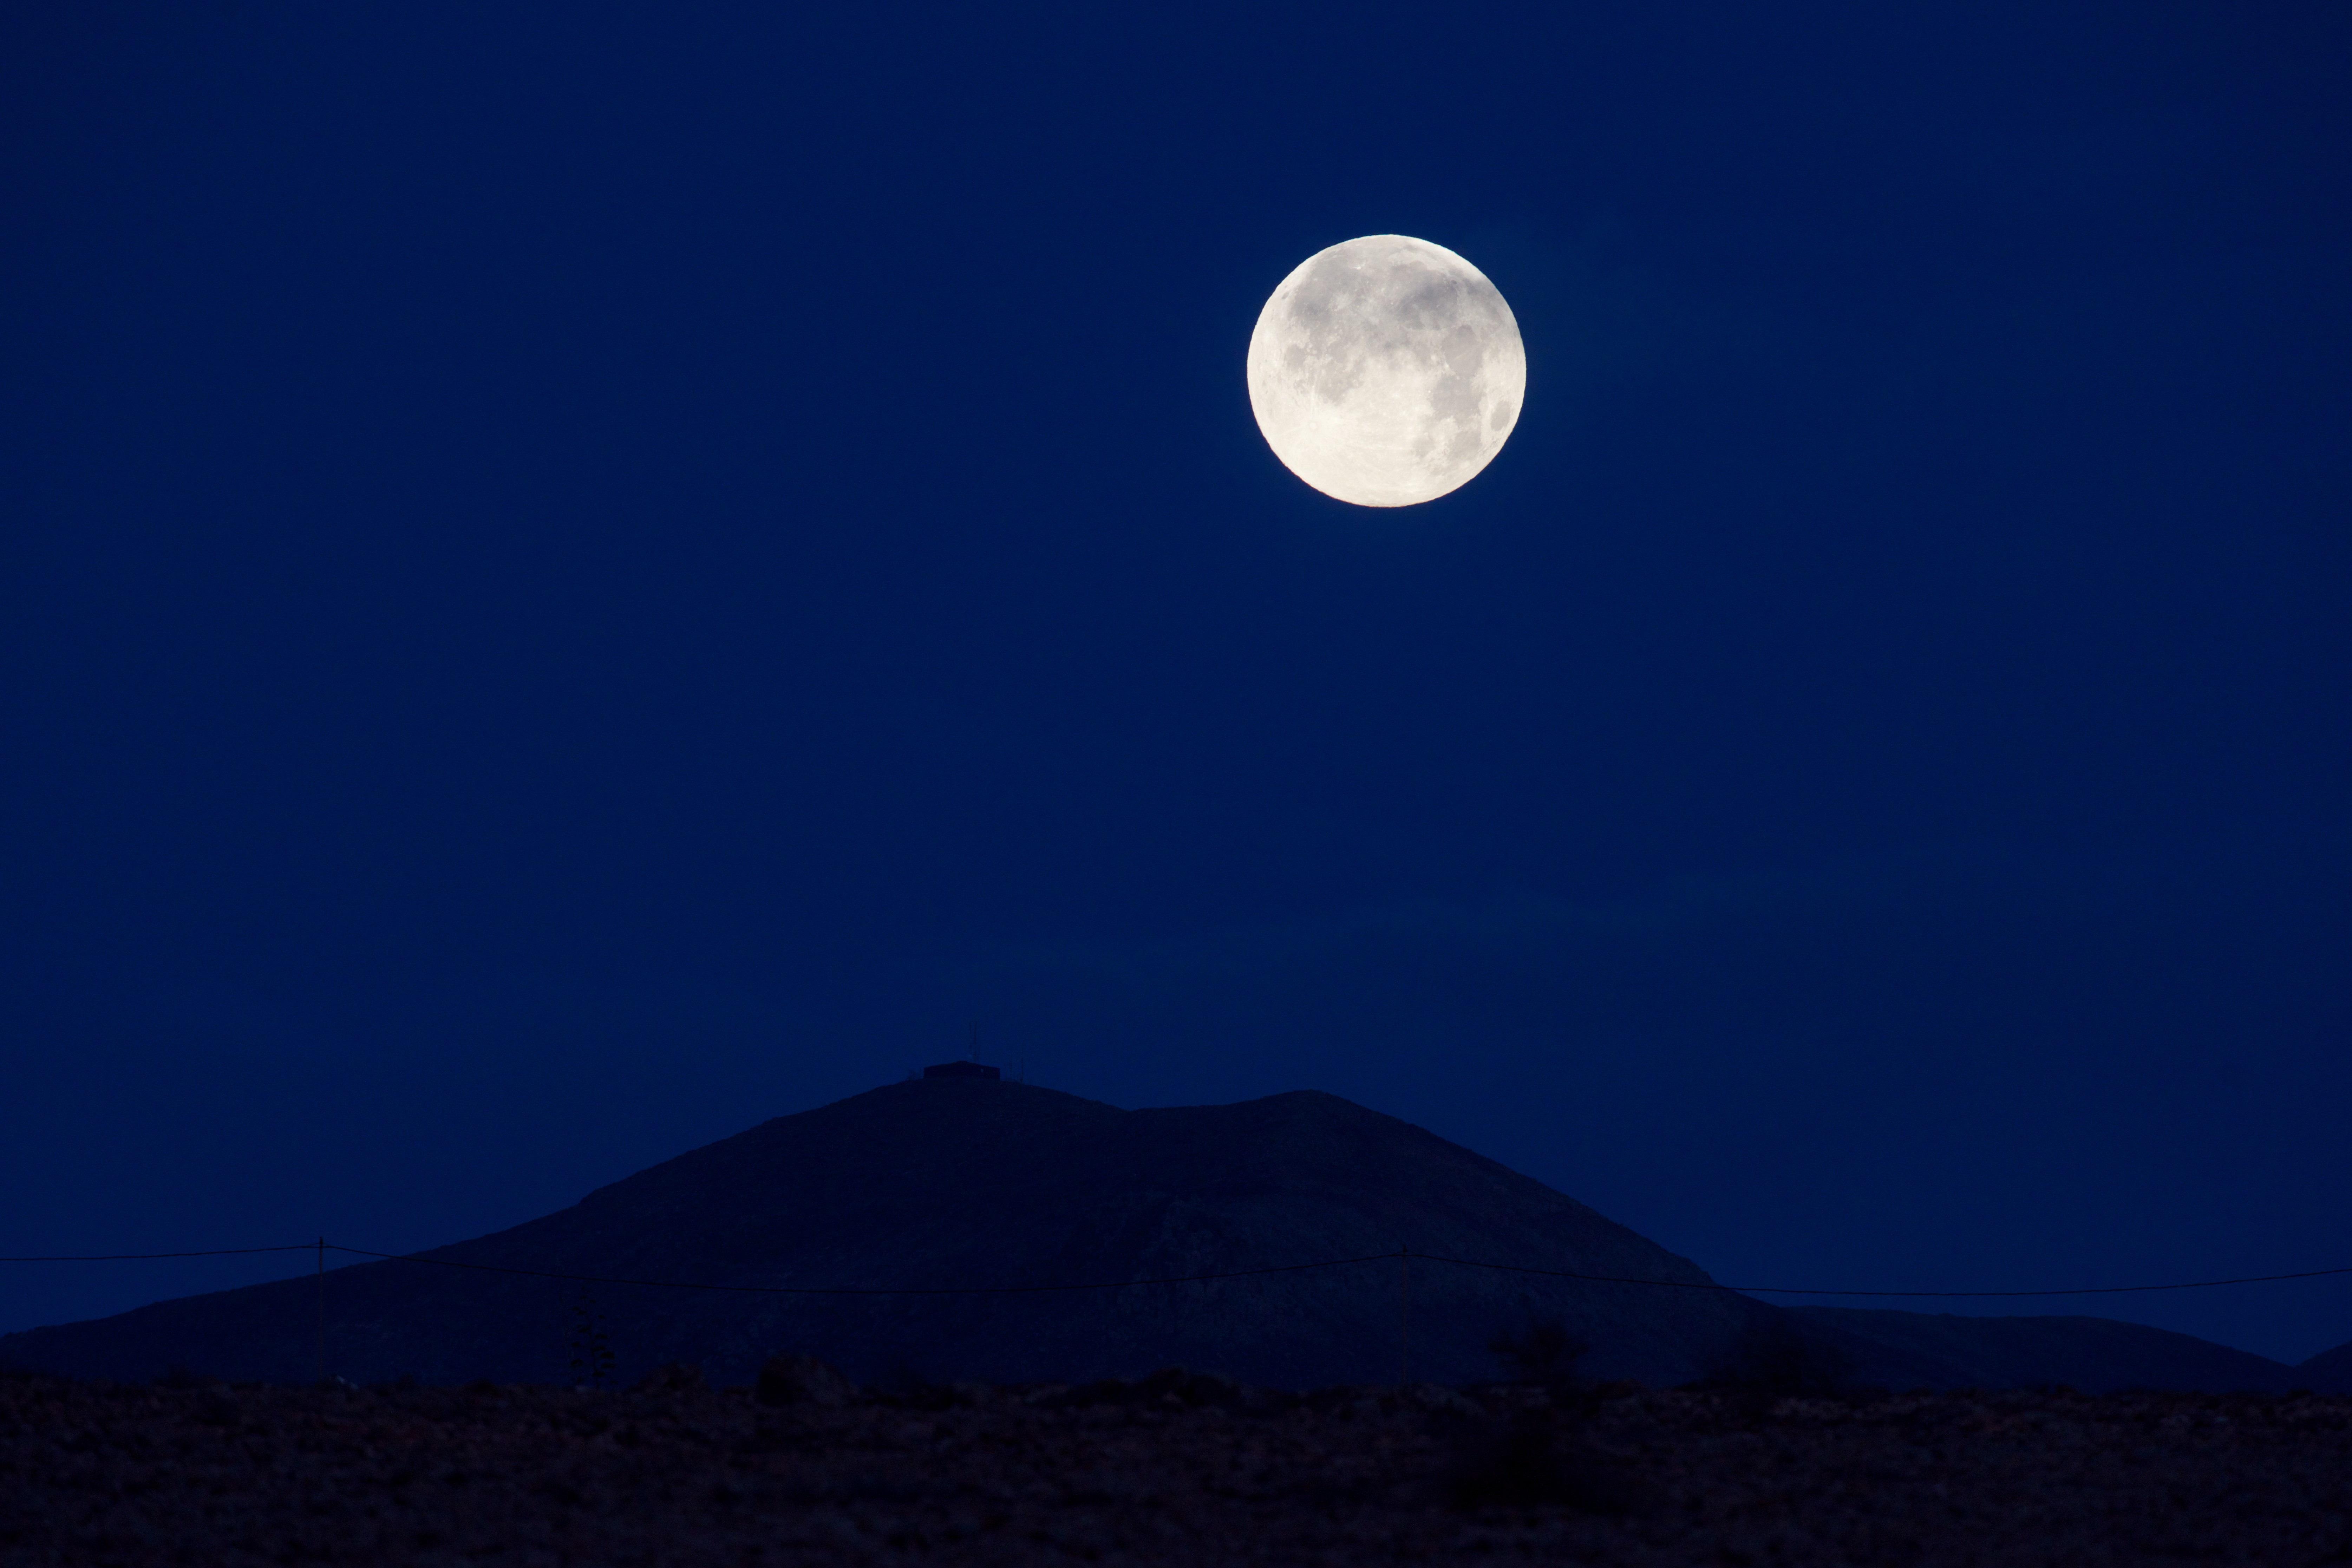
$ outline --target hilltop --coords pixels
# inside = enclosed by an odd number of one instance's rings
[[[1580,1272],[1681,1282],[1689,1289],[1581,1283],[1425,1264],[1412,1277],[1412,1375],[1456,1383],[1493,1374],[1492,1335],[1554,1316],[1593,1346],[1589,1371],[1660,1384],[1684,1383],[1718,1364],[1761,1306],[1714,1289],[1699,1268],[1538,1182],[1410,1124],[1319,1092],[1294,1092],[1234,1105],[1127,1110],[1035,1086],[971,1079],[895,1084],[748,1130],[590,1194],[572,1208],[424,1256],[460,1264],[713,1285],[863,1289],[1056,1284],[1221,1273],[1383,1253],[1375,1263],[1204,1284],[997,1296],[790,1297],[579,1285],[396,1261],[331,1269],[325,1283],[328,1372],[361,1384],[413,1375],[427,1381],[572,1382],[570,1336],[579,1308],[601,1314],[625,1378],[666,1363],[698,1363],[715,1382],[740,1382],[778,1349],[818,1354],[866,1381],[899,1373],[1013,1382],[1134,1374],[1181,1363],[1282,1388],[1396,1377],[1401,1346],[1399,1247]],[[177,1366],[233,1379],[299,1383],[312,1376],[318,1300],[312,1281],[297,1279],[160,1303],[112,1318],[0,1338],[0,1361],[77,1375],[145,1380]]]
[[[323,1288],[327,1373],[353,1382],[572,1384],[578,1331],[599,1325],[623,1382],[666,1363],[694,1363],[716,1384],[743,1384],[771,1353],[816,1354],[862,1381],[1071,1382],[1188,1365],[1276,1389],[1396,1380],[1408,1338],[1398,1250],[1660,1283],[1602,1283],[1417,1261],[1411,1271],[1410,1367],[1413,1379],[1462,1384],[1496,1374],[1493,1336],[1552,1319],[1591,1347],[1583,1373],[1667,1387],[1730,1372],[1761,1376],[1891,1387],[2239,1390],[2342,1389],[2352,1377],[2342,1349],[2296,1369],[2183,1334],[2091,1317],[1973,1317],[1822,1308],[1779,1309],[1717,1287],[1698,1267],[1548,1186],[1407,1122],[1313,1091],[1219,1106],[1127,1110],[1036,1087],[975,1077],[898,1083],[752,1128],[591,1193],[571,1208],[421,1257],[331,1269]],[[236,1381],[308,1383],[316,1370],[322,1292],[306,1278],[159,1303],[113,1317],[0,1337],[0,1365],[141,1382],[179,1369]],[[1016,1289],[1282,1269],[1336,1258],[1371,1261],[1208,1282],[1055,1292]],[[532,1275],[582,1275],[730,1289],[577,1284]],[[775,1288],[902,1294],[765,1294]]]

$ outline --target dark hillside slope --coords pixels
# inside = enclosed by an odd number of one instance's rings
[[[2352,1394],[2352,1342],[2347,1342],[2313,1357],[2295,1366],[2294,1376],[2296,1385],[2320,1393]]]
[[[1814,1333],[1851,1358],[1854,1382],[1890,1387],[1984,1388],[2067,1386],[2090,1394],[2136,1388],[2212,1392],[2280,1392],[2307,1384],[2295,1370],[2261,1356],[2190,1336],[2135,1323],[2078,1316],[1978,1317],[1876,1310],[1802,1307],[1790,1310]]]
[[[593,1193],[574,1207],[429,1255],[455,1262],[656,1280],[814,1288],[1015,1286],[1195,1275],[1397,1251],[1398,1247],[1555,1268],[1706,1284],[1698,1268],[1557,1192],[1420,1129],[1325,1094],[1301,1091],[1230,1106],[1127,1110],[1014,1082],[940,1079],[895,1085],[754,1128]],[[1392,1256],[1373,1263],[1204,1284],[1011,1295],[788,1296],[595,1286],[623,1378],[667,1361],[698,1362],[714,1380],[740,1382],[775,1351],[814,1352],[867,1380],[905,1369],[939,1379],[1077,1380],[1181,1363],[1274,1386],[1388,1380],[1398,1375],[1400,1271]],[[393,1378],[570,1383],[568,1338],[582,1287],[541,1279],[389,1261],[329,1272],[327,1371],[360,1383]],[[1594,1346],[1588,1371],[1677,1384],[1715,1367],[1759,1305],[1714,1289],[1585,1284],[1424,1263],[1412,1266],[1412,1376],[1457,1382],[1493,1374],[1488,1338],[1535,1315],[1558,1315]],[[0,1362],[79,1375],[147,1379],[177,1365],[231,1379],[307,1381],[313,1372],[316,1300],[312,1281],[294,1280],[157,1304],[113,1318],[0,1338]]]

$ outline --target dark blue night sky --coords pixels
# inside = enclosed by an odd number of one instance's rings
[[[516,1223],[684,1149],[966,1052],[1117,1105],[1213,1102],[1318,1087],[1426,1126],[1579,1197],[1734,1283],[1927,1289],[2107,1284],[2351,1266],[2347,532],[2352,492],[2352,22],[2340,5],[1052,7],[303,5],[45,6],[0,39],[0,1254],[341,1242],[406,1249]],[[1397,512],[1347,508],[1291,478],[1251,422],[1242,355],[1266,293],[1319,247],[1391,231],[1460,251],[1510,300],[1530,359],[1526,414],[1499,459],[1454,496]],[[2294,1360],[2352,1337],[2352,1279],[2073,1303]],[[263,1261],[13,1268],[0,1281],[0,1331],[272,1275]]]

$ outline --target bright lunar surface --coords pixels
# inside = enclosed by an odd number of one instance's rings
[[[1389,234],[1353,239],[1319,251],[1286,277],[1265,303],[1253,333],[1247,358],[1247,388],[1259,427],[1278,458],[1308,485],[1340,500],[1369,507],[1406,507],[1448,494],[1479,473],[1500,449],[1518,417],[1525,388],[1526,359],[1516,321],[1496,288],[1468,261],[1440,245]]]

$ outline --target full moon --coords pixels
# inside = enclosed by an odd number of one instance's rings
[[[1314,254],[1282,280],[1260,312],[1249,346],[1246,369],[1250,402],[1261,432],[1278,458],[1305,483],[1338,500],[1366,507],[1402,507],[1434,500],[1465,484],[1493,460],[1517,422],[1525,391],[1526,356],[1514,316],[1496,287],[1467,260],[1433,242],[1386,234],[1349,240]]]

